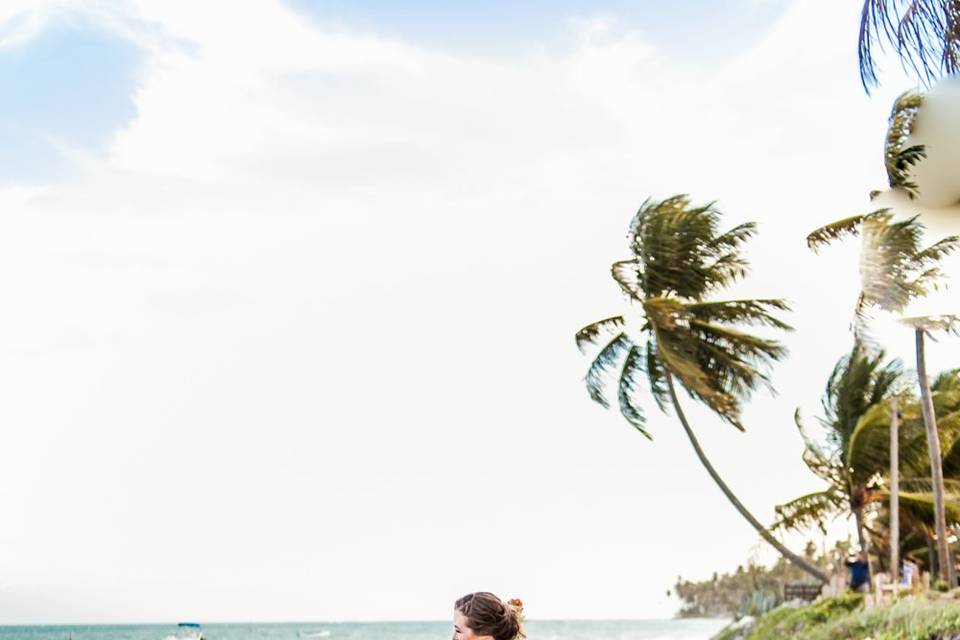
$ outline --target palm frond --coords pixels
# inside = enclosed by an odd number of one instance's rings
[[[871,87],[878,85],[875,45],[882,50],[884,41],[893,47],[899,57],[902,67],[911,69],[920,81],[929,84],[941,75],[949,75],[960,71],[960,4],[955,0],[864,0],[861,16],[858,43],[858,53],[861,81],[868,94]]]
[[[605,408],[609,408],[609,403],[605,396],[605,387],[609,375],[632,344],[626,334],[620,333],[603,348],[594,359],[585,377],[585,381],[590,397]]]
[[[697,355],[696,344],[689,332],[671,330],[655,326],[654,330],[658,348],[658,356],[664,368],[677,377],[681,384],[690,396],[704,403],[720,417],[742,431],[746,430],[740,419],[740,404],[734,396],[720,388],[718,380],[711,378],[701,365]]]
[[[853,319],[851,325],[855,345],[862,347],[866,351],[876,351],[880,346],[872,334],[870,328],[874,319],[874,310],[869,303],[868,299],[865,294],[861,291],[857,298],[854,310]]]
[[[941,451],[950,451],[960,440],[960,411],[954,409],[954,411],[937,416],[936,420],[937,430],[941,446]]]
[[[935,264],[955,251],[960,247],[960,236],[949,236],[937,242],[925,249],[918,251],[915,258],[918,264],[924,265]]]
[[[799,408],[795,410],[794,420],[804,444],[804,451],[802,455],[802,459],[808,468],[816,475],[836,488],[840,488],[845,486],[842,462],[837,459],[836,452],[831,453],[826,451],[808,432],[801,421]]]
[[[757,224],[753,222],[747,222],[736,226],[721,234],[714,239],[709,243],[712,248],[723,250],[737,249],[745,242],[757,234]]]
[[[782,530],[804,531],[815,525],[826,534],[826,522],[842,512],[844,505],[843,496],[832,489],[807,494],[782,505],[774,507],[777,518],[773,525],[768,528],[772,531]]]
[[[861,290],[862,304],[874,306],[888,312],[900,312],[911,300],[924,296],[943,276],[936,262],[960,246],[956,238],[948,238],[925,249],[921,248],[924,226],[915,217],[895,222],[888,210],[870,215],[863,220],[862,227],[863,244],[860,261]]]
[[[748,311],[760,311],[760,318],[754,318],[754,322],[769,322],[772,317],[764,311],[767,306],[784,307],[784,303],[776,301],[768,305],[761,301],[741,301],[712,305],[695,303],[688,305],[672,298],[655,298],[644,301],[645,314],[654,332],[660,361],[663,367],[673,373],[691,396],[704,402],[725,420],[742,429],[740,421],[740,400],[744,399],[760,385],[770,386],[765,370],[786,354],[786,349],[777,341],[754,336],[725,325],[696,319],[695,312],[705,316],[715,315],[746,320]]]
[[[705,266],[704,271],[711,274],[710,279],[710,289],[726,287],[747,276],[749,269],[749,263],[747,259],[739,253],[732,251],[719,256],[709,264]]]
[[[700,206],[693,206],[688,196],[681,194],[659,201],[646,200],[631,221],[628,235],[635,258],[640,261],[639,279],[645,297],[649,298],[673,295],[690,300],[700,300],[711,291],[726,286],[745,275],[748,265],[740,250],[740,245],[755,233],[755,223],[741,224],[725,232],[719,232],[720,213],[712,203]]]
[[[899,502],[901,513],[913,520],[928,523],[931,529],[934,522],[934,498],[932,493],[922,493],[901,491],[899,495]],[[949,524],[955,524],[960,522],[960,498],[952,496],[946,496],[944,502],[946,516]],[[890,496],[886,490],[878,493],[883,500]]]
[[[576,333],[575,338],[578,349],[583,353],[586,346],[590,344],[595,344],[596,339],[602,334],[619,332],[625,325],[623,316],[614,316],[597,321],[585,326]]]
[[[790,307],[784,300],[776,299],[744,299],[712,302],[700,302],[689,304],[685,307],[696,319],[708,322],[719,322],[752,326],[767,326],[786,331],[792,331],[792,327],[781,320],[772,315],[771,311],[791,311]]]
[[[708,343],[720,346],[729,353],[749,358],[768,366],[772,361],[780,360],[787,355],[787,349],[783,344],[775,340],[762,338],[721,325],[694,319],[689,322],[690,330]]]
[[[695,354],[700,366],[708,375],[717,390],[743,401],[761,385],[774,392],[767,373],[773,363],[786,355],[786,349],[778,342],[759,338],[719,325],[690,321],[690,333],[695,345]]]
[[[642,255],[643,237],[645,227],[652,210],[656,208],[657,203],[648,197],[644,200],[631,220],[629,224],[627,233],[628,247],[634,256],[640,257]],[[686,198],[686,195],[677,195],[672,198]]]
[[[717,344],[704,341],[698,346],[697,354],[700,365],[715,382],[715,386],[737,399],[745,399],[761,385],[767,388],[771,393],[775,393],[767,374],[761,371],[741,357],[733,354]]]
[[[933,483],[930,477],[924,477],[922,478],[909,478],[901,479],[900,486],[903,490],[912,493],[933,494]],[[960,480],[949,478],[945,478],[943,484],[945,493],[950,495],[955,498],[960,498]]]
[[[955,368],[942,371],[936,377],[931,385],[931,390],[936,393],[960,393],[960,368]],[[953,402],[960,404],[960,395]]]
[[[622,292],[631,300],[638,301],[644,297],[643,290],[643,275],[641,268],[640,261],[636,259],[615,262],[611,266],[611,275],[620,287]]]
[[[889,441],[890,435],[891,407],[887,401],[873,405],[861,418],[849,439],[844,465],[854,482],[866,483],[876,475],[887,475],[890,463]],[[920,405],[915,398],[905,396],[900,403],[899,450],[899,466],[905,478],[925,476],[929,479],[930,469],[925,427],[923,421]],[[947,458],[955,451],[960,440],[960,394],[953,390],[934,392],[934,402],[937,409],[937,428],[942,450],[948,453]]]
[[[890,429],[892,409],[888,400],[871,406],[858,422],[849,438],[844,461],[844,467],[854,483],[866,484],[876,474],[887,475],[890,465]],[[913,460],[919,460],[926,455],[924,440],[917,438],[918,432],[915,427],[919,409],[916,404],[901,407],[901,425],[899,430],[900,456],[901,469],[909,469]]]
[[[960,438],[955,438],[952,447],[941,449],[945,452],[943,458],[943,473],[945,477],[960,480]],[[960,403],[952,402],[949,409],[943,410],[954,413],[960,409]],[[938,418],[938,428],[940,421]]]
[[[909,317],[900,319],[901,323],[917,328],[921,329],[929,334],[937,331],[955,335],[960,333],[960,316],[949,314],[943,315]]]
[[[931,471],[927,437],[922,418],[919,403],[914,402],[905,415],[901,423],[900,468],[905,477],[916,476],[925,476],[929,478]],[[938,436],[941,442],[941,450],[947,452],[952,451],[960,435],[960,423],[955,415],[948,419],[943,419],[947,416],[937,416]]]
[[[808,247],[814,251],[818,251],[822,247],[835,241],[846,237],[859,235],[862,222],[866,216],[862,214],[842,219],[816,229],[809,234],[806,239]]]
[[[705,271],[710,274],[710,288],[715,289],[726,287],[743,278],[747,275],[749,267],[749,261],[742,255],[740,247],[745,241],[756,234],[756,224],[751,222],[738,225],[707,242],[708,249],[715,255],[714,259],[705,266]]]
[[[655,338],[650,338],[647,342],[645,349],[645,359],[646,373],[650,392],[659,408],[662,412],[666,412],[669,405],[669,393],[663,369],[657,357],[657,350]]]
[[[621,373],[618,389],[618,400],[621,413],[628,422],[648,439],[652,439],[646,428],[646,418],[636,399],[639,386],[639,377],[643,371],[643,364],[644,354],[638,346],[632,345],[627,355]]]
[[[887,400],[900,392],[904,382],[902,366],[898,360],[886,360],[883,352],[869,353],[856,344],[851,351],[837,361],[828,379],[821,401],[825,434],[833,453],[838,457],[845,476],[850,473],[853,456],[860,455],[853,451],[856,447],[852,439],[857,429],[862,427],[866,415],[874,422],[890,419],[884,413]],[[864,471],[865,476],[869,476],[869,472]]]
[[[886,3],[882,0],[865,0],[862,9],[859,29],[858,48],[858,55],[861,80],[865,90],[869,95],[870,86],[874,86],[878,83],[876,71],[876,65],[873,52],[874,38],[884,34],[889,40],[894,32],[889,13],[886,9]]]

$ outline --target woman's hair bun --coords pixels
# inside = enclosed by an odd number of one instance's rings
[[[522,640],[527,637],[523,629],[523,604],[521,600],[515,598],[505,602],[491,592],[475,592],[464,596],[456,601],[455,607],[466,619],[466,625],[477,635],[485,635],[490,636],[495,640]]]

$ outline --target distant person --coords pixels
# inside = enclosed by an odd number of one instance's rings
[[[464,596],[456,601],[454,612],[454,629],[453,640],[521,640],[525,638],[522,615],[523,605],[519,599],[512,599],[505,602],[490,592],[476,592]]]
[[[920,569],[914,557],[909,555],[904,557],[901,573],[901,586],[911,589],[915,589],[919,587],[920,583]]]
[[[845,563],[850,571],[850,575],[849,586],[851,590],[859,592],[868,592],[870,581],[869,568],[866,559],[866,554],[862,551],[850,553]]]

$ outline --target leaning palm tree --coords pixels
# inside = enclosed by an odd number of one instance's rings
[[[845,513],[853,516],[860,546],[870,562],[870,546],[865,527],[866,508],[881,499],[877,477],[884,470],[882,457],[876,454],[885,450],[886,441],[860,441],[860,446],[854,446],[857,427],[873,407],[882,405],[901,390],[903,377],[899,360],[885,361],[884,353],[871,354],[856,345],[852,351],[837,362],[828,380],[821,402],[823,416],[818,419],[824,437],[815,437],[801,422],[798,409],[795,419],[805,444],[803,459],[811,471],[827,483],[826,489],[802,496],[775,509],[778,517],[772,529],[802,530],[814,524],[824,530],[826,521]]]
[[[808,236],[808,245],[815,249],[844,235],[863,235],[860,265],[861,290],[856,307],[855,334],[859,343],[866,340],[868,313],[874,309],[896,313],[902,312],[912,300],[925,296],[945,276],[939,265],[941,260],[960,246],[960,237],[950,236],[926,248],[921,246],[924,227],[915,217],[896,221],[889,210],[885,209],[849,218],[816,230]],[[930,389],[925,367],[925,336],[935,329],[954,329],[957,321],[950,315],[936,318],[915,318],[907,320],[914,328],[918,378],[921,393],[935,503],[938,552],[941,558],[949,558],[944,507],[942,465],[935,413],[930,398]],[[953,562],[945,562],[945,576],[952,585],[953,577]]]
[[[706,298],[746,275],[748,265],[741,253],[741,245],[757,231],[754,223],[747,223],[719,232],[720,214],[712,205],[692,206],[688,197],[681,194],[661,201],[646,200],[630,223],[628,235],[631,258],[612,264],[612,275],[635,313],[610,317],[585,326],[575,336],[581,350],[591,344],[602,344],[585,377],[589,397],[605,407],[609,406],[605,384],[614,373],[618,377],[617,396],[620,412],[633,427],[649,438],[650,434],[638,393],[644,377],[655,402],[663,412],[671,404],[699,460],[727,498],[768,543],[795,564],[824,583],[828,576],[810,561],[786,548],[750,513],[728,487],[707,458],[683,412],[676,391],[677,383],[694,399],[704,403],[722,419],[742,431],[741,404],[758,386],[770,386],[767,371],[772,363],[784,357],[786,350],[779,342],[742,331],[734,325],[759,325],[785,331],[791,328],[772,313],[789,310],[785,301],[777,299],[710,301]]]
[[[960,69],[960,0],[864,0],[860,22],[858,51],[861,80],[865,90],[869,93],[870,87],[878,84],[875,46],[883,47],[884,42],[893,46],[904,68],[909,67],[921,82],[928,84],[940,76],[957,73]]]

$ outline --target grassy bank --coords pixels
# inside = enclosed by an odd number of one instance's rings
[[[799,640],[833,640],[837,639],[868,640],[960,640],[960,601],[949,599],[929,599],[921,597],[902,600],[889,606],[864,610],[862,595],[848,595],[823,600],[807,607],[797,608],[779,608],[760,618],[751,625],[740,629],[729,627],[716,636],[713,640],[777,640],[788,638]]]

